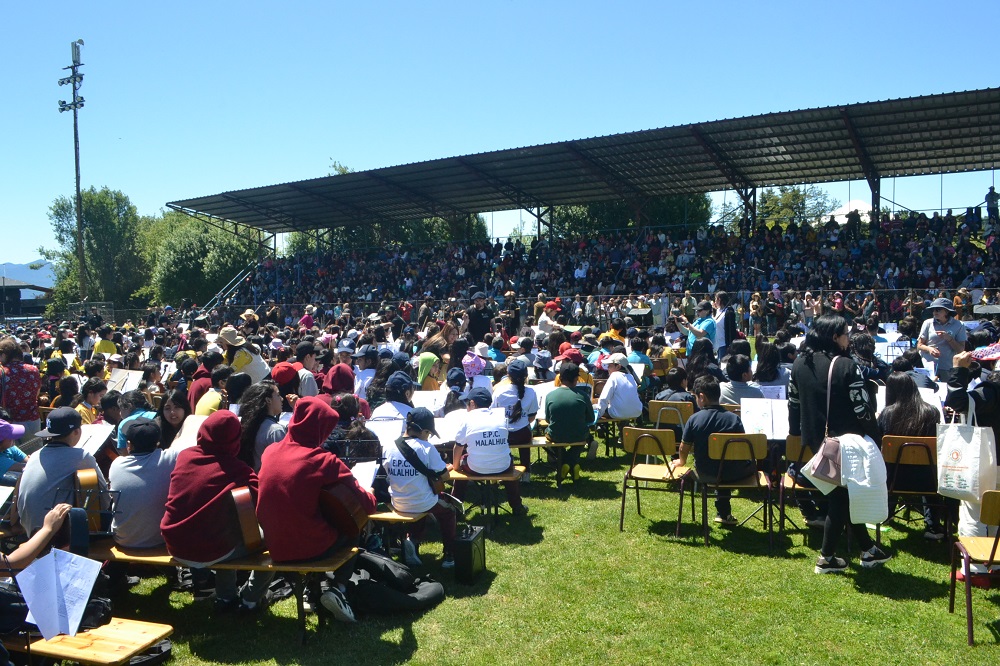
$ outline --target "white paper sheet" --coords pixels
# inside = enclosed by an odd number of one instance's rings
[[[419,391],[414,391],[411,400],[414,407],[424,407],[433,412],[437,411],[442,407],[447,396],[446,392],[438,391],[432,391],[423,390]]]
[[[402,434],[405,423],[403,419],[373,419],[366,421],[365,425],[368,429],[377,436],[384,452],[390,450],[394,447],[395,440]]]
[[[114,425],[106,423],[101,423],[97,424],[88,424],[81,427],[82,434],[81,439],[76,446],[95,456],[103,444],[114,429]]]
[[[787,400],[764,398],[741,398],[741,418],[746,433],[764,433],[769,440],[784,441],[789,433]]]
[[[783,385],[778,385],[776,386],[759,386],[762,392],[766,398],[774,400],[786,400],[786,387]]]
[[[116,390],[122,393],[137,389],[142,379],[142,371],[128,370],[117,368],[112,370],[110,379],[108,383],[108,390]]]
[[[27,621],[36,624],[45,639],[49,640],[60,634],[76,635],[93,586],[101,567],[100,562],[55,549],[16,575],[16,580],[29,608]]]
[[[171,447],[180,450],[197,445],[197,433],[201,426],[208,417],[191,414],[185,418],[180,430],[172,442]]]
[[[357,463],[352,469],[352,473],[354,477],[363,488],[371,490],[372,486],[379,464],[377,461],[370,461]]]

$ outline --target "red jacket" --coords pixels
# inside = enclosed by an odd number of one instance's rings
[[[240,420],[229,410],[220,410],[208,417],[197,432],[197,446],[183,450],[179,455],[170,479],[170,486],[164,514],[160,527],[169,553],[173,556],[194,562],[212,562],[226,555],[242,542],[230,494],[233,488],[247,486],[256,499],[258,484],[254,470],[236,457],[240,448]]]
[[[272,558],[276,563],[316,558],[332,547],[340,537],[338,531],[323,518],[319,507],[319,493],[323,487],[340,483],[349,484],[355,491],[369,515],[375,512],[376,499],[358,484],[348,467],[337,456],[319,447],[338,424],[339,416],[322,398],[306,397],[297,400],[285,439],[266,448],[262,457],[260,472],[260,492],[257,504],[257,514]]]
[[[192,378],[192,382],[188,388],[188,400],[193,414],[196,410],[197,403],[204,394],[212,387],[211,374],[203,365],[199,365]]]

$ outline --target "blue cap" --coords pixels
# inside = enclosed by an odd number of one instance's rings
[[[386,390],[395,393],[402,393],[408,390],[418,388],[420,385],[413,381],[408,374],[402,371],[395,371],[389,378],[386,383]]]
[[[450,387],[456,386],[463,391],[467,383],[467,379],[465,374],[463,368],[457,367],[449,369],[446,376],[446,384]]]
[[[410,361],[410,356],[404,352],[399,351],[392,354],[392,359],[393,363],[397,368],[399,370],[405,370],[409,367]]]
[[[488,408],[492,403],[493,396],[487,388],[481,386],[472,389],[467,396],[468,401],[473,403],[480,408]]]
[[[515,359],[508,364],[507,369],[507,374],[512,377],[517,377],[526,378],[528,373],[527,366],[523,360],[519,359]]]

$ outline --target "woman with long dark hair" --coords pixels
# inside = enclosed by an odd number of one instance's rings
[[[827,433],[831,436],[850,434],[866,435],[878,443],[881,438],[873,406],[869,401],[861,371],[848,354],[849,332],[847,321],[839,315],[824,315],[815,319],[812,329],[807,334],[804,349],[794,363],[788,396],[790,434],[801,436],[802,444],[818,452]],[[835,556],[835,549],[846,528],[850,526],[856,543],[862,547],[861,563],[866,569],[883,563],[891,558],[875,545],[864,524],[856,525],[851,522],[849,494],[846,487],[838,486],[826,495],[828,506],[821,552],[814,569],[815,573],[833,573],[846,571],[847,561]],[[833,368],[829,396],[827,389],[832,364]]]
[[[904,372],[891,372],[886,383],[886,406],[878,417],[878,424],[884,435],[894,435],[918,437],[935,437],[940,419],[940,412],[922,399],[914,379]],[[894,480],[893,488],[900,490],[926,490],[933,495],[937,482],[936,467],[917,465],[893,465],[887,461],[888,479]],[[941,523],[941,506],[931,506],[930,496],[922,496],[923,512],[925,523],[925,538],[932,541],[944,540],[945,532]]]
[[[706,374],[714,376],[720,382],[726,382],[727,378],[717,364],[712,341],[707,338],[700,338],[693,343],[686,364],[689,385],[693,385],[694,380],[698,377]]]
[[[275,382],[267,380],[251,386],[243,393],[240,405],[241,427],[239,459],[259,471],[262,455],[267,446],[283,439],[287,431],[286,426],[278,422],[282,409],[282,396]]]
[[[160,448],[165,450],[169,448],[180,431],[185,419],[192,413],[186,392],[179,390],[172,390],[162,400],[156,415],[156,420],[160,427]]]
[[[507,365],[507,375],[510,383],[494,395],[492,408],[505,408],[508,431],[508,443],[512,446],[531,442],[531,433],[530,424],[538,410],[537,398],[534,390],[526,385],[528,373],[527,366],[523,360],[515,359]],[[526,467],[526,471],[520,480],[525,483],[530,482],[530,448],[519,448],[520,464]]]
[[[778,347],[774,344],[769,342],[762,342],[757,345],[757,363],[756,370],[753,376],[753,380],[762,386],[783,386],[787,387],[791,377],[790,371],[781,365],[781,358]]]

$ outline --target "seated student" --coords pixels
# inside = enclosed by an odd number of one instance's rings
[[[882,434],[918,437],[936,437],[940,414],[938,410],[923,400],[914,381],[904,372],[893,371],[889,376],[886,386],[886,405],[878,417],[878,424]],[[919,465],[895,465],[887,462],[887,475],[890,482],[894,479],[896,490],[928,490],[932,495],[937,486],[936,467]],[[921,496],[925,529],[924,538],[933,541],[942,541],[946,537],[942,522],[941,506],[931,506],[931,496]]]
[[[642,379],[639,385],[640,391],[645,391],[654,383],[653,370],[653,365],[652,361],[646,353],[648,345],[645,339],[641,337],[636,337],[632,339],[631,350],[627,357],[629,364],[642,364],[645,368]]]
[[[514,360],[521,360],[528,366],[532,366],[535,360],[534,345],[534,340],[530,337],[526,336],[518,339],[517,346],[512,348],[512,354],[517,354]]]
[[[519,358],[511,361],[507,368],[508,382],[495,388],[492,406],[505,409],[509,443],[516,445],[530,443],[532,438],[530,423],[534,418],[538,410],[537,396],[533,388],[526,386],[527,376],[527,364]],[[519,451],[519,462],[527,470],[522,477],[522,482],[526,483],[530,482],[530,462],[531,450],[522,447]]]
[[[25,429],[22,425],[10,422],[9,412],[0,407],[0,479],[14,464],[26,462],[28,456],[15,444],[25,435]],[[8,485],[5,483],[0,485]]]
[[[248,487],[256,502],[259,482],[252,469],[237,458],[240,447],[240,421],[232,412],[220,409],[207,418],[198,430],[197,444],[180,452],[171,475],[168,495],[160,528],[168,553],[184,565],[194,568],[211,568],[213,564],[248,555],[235,519],[230,492],[235,488]],[[261,608],[273,573],[253,571],[243,588],[237,588],[237,572],[232,570],[216,570],[216,609],[222,611],[232,610],[253,611]]]
[[[891,367],[892,371],[897,371],[904,372],[913,379],[918,388],[929,388],[936,391],[938,388],[936,382],[926,373],[917,371],[916,368],[923,368],[923,362],[919,352],[915,349],[909,349],[893,360]]]
[[[187,393],[192,414],[196,409],[198,402],[204,394],[208,392],[212,385],[211,375],[213,370],[224,362],[222,354],[216,351],[206,351],[200,358],[201,363],[197,366],[197,370],[193,374],[187,389]],[[177,363],[183,363],[191,359],[186,359]]]
[[[199,399],[194,412],[195,415],[204,416],[209,416],[221,408],[225,404],[229,404],[225,391],[226,384],[233,372],[232,367],[227,365],[219,365],[212,370],[212,387]]]
[[[539,349],[536,353],[534,363],[533,362],[535,379],[542,382],[553,381],[555,378],[555,374],[552,370],[553,360],[551,352],[545,349]]]
[[[47,511],[61,501],[74,498],[75,493],[75,473],[79,470],[93,469],[97,471],[102,509],[108,506],[107,490],[108,484],[95,459],[90,453],[76,447],[82,435],[80,414],[70,407],[61,407],[53,410],[48,416],[46,429],[34,434],[46,440],[44,446],[27,460],[17,489],[16,508],[18,517],[29,537],[40,528]]]
[[[545,401],[545,417],[548,424],[546,431],[546,440],[551,443],[578,443],[591,441],[590,427],[594,420],[594,411],[591,401],[575,390],[579,379],[579,367],[571,361],[566,361],[561,365],[559,373],[560,386],[549,392]],[[581,443],[576,446],[562,448],[562,464],[558,473],[561,480],[572,474],[573,481],[578,481],[581,475],[580,457],[584,447]]]
[[[666,401],[679,402],[684,401],[689,402],[694,406],[694,410],[697,411],[697,402],[695,396],[688,391],[687,383],[688,377],[687,372],[682,367],[674,367],[667,371],[665,378],[666,388],[657,394],[653,399],[659,401]]]
[[[603,362],[609,374],[598,401],[597,410],[598,417],[606,415],[612,419],[621,420],[639,417],[642,413],[642,403],[638,393],[638,383],[632,373],[626,357],[623,353],[613,353]]]
[[[148,402],[145,394],[137,390],[132,390],[120,396],[119,403],[121,419],[118,424],[117,445],[119,455],[124,455],[126,448],[126,441],[123,429],[129,421],[139,417],[151,419],[155,418],[156,412]]]
[[[337,457],[321,446],[337,426],[339,416],[325,401],[317,397],[304,397],[297,401],[285,437],[280,441],[267,447],[261,457],[257,513],[260,524],[267,537],[271,558],[276,562],[308,561],[327,557],[339,550],[356,545],[327,521],[320,509],[320,495],[325,487],[344,484],[357,499],[363,509],[369,515],[375,512],[377,502],[369,491],[361,487],[348,467]],[[335,586],[321,596],[320,603],[339,620],[347,622],[356,621],[346,598],[346,587],[354,568],[346,564],[335,572]]]
[[[176,447],[165,450],[159,448],[161,432],[156,421],[146,418],[137,418],[130,421],[124,430],[127,443],[127,454],[112,461],[109,472],[109,484],[119,494],[112,521],[112,530],[115,541],[120,547],[147,548],[163,545],[164,541],[160,531],[160,524],[164,514],[170,483],[170,477],[181,449]]]
[[[752,382],[751,363],[749,357],[741,354],[729,355],[726,365],[726,371],[729,381],[720,384],[721,396],[720,403],[725,404],[739,405],[742,398],[764,398],[764,395],[757,384]]]
[[[438,479],[452,468],[426,439],[432,434],[437,436],[433,415],[426,407],[413,408],[405,417],[405,434],[384,450],[386,458],[383,465],[386,471],[393,509],[402,513],[430,513],[437,519],[442,536],[443,548],[442,568],[454,568],[453,550],[456,532],[456,514],[450,507],[441,503],[432,483],[431,477]],[[410,526],[408,537],[404,541],[404,560],[408,566],[415,567],[422,565],[419,555],[419,547],[425,533],[428,515]]]
[[[752,461],[726,462],[724,469],[718,461],[711,460],[708,455],[709,436],[714,433],[744,433],[744,428],[739,416],[722,408],[719,403],[720,395],[720,386],[717,380],[709,375],[703,375],[695,381],[693,389],[700,409],[687,422],[684,427],[678,457],[674,464],[678,466],[686,466],[689,454],[693,452],[695,459],[695,468],[700,477],[726,482],[734,482],[757,473]],[[731,490],[719,489],[715,503],[716,511],[715,522],[727,525],[735,525],[736,521],[731,512]]]
[[[107,386],[103,379],[95,378],[91,378],[86,381],[81,390],[81,399],[75,408],[81,414],[82,424],[87,425],[95,423],[99,420],[101,412],[100,406],[102,399],[107,391]]]
[[[493,397],[490,391],[482,386],[471,390],[468,396],[467,412],[456,434],[453,460],[458,462],[460,472],[484,475],[505,473],[513,470],[513,459],[508,441],[508,433],[505,412],[500,409],[490,409]],[[526,515],[528,509],[522,502],[519,481],[504,481],[504,485],[508,502],[514,515]],[[464,500],[466,482],[455,483],[454,496]]]
[[[356,364],[353,393],[361,399],[367,399],[367,388],[375,376],[376,367],[378,363],[378,347],[370,345],[362,345],[352,356]]]

